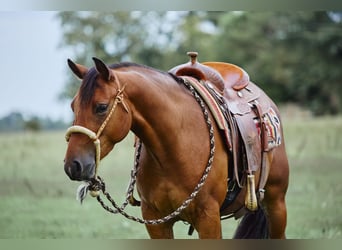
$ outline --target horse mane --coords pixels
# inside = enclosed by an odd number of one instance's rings
[[[94,92],[97,86],[97,82],[96,79],[98,75],[98,73],[94,66],[88,70],[88,71],[84,78],[80,87],[80,92],[81,105],[86,105],[90,102]],[[178,77],[174,76],[174,75],[167,72],[161,71],[157,69],[148,66],[130,62],[123,62],[121,63],[117,63],[109,65],[110,70],[111,69],[117,69],[129,67],[135,67],[142,68],[150,70],[167,75],[171,76],[175,81],[180,82],[179,81]]]
[[[97,87],[96,78],[98,74],[98,73],[95,68],[96,67],[91,67],[93,68],[90,68],[84,78],[80,87],[80,95],[81,105],[84,106],[88,104],[89,104],[95,89]]]

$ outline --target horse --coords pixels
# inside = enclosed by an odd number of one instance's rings
[[[113,150],[114,146],[122,140],[132,131],[141,143],[139,165],[136,178],[137,192],[141,201],[141,214],[146,221],[162,218],[175,211],[188,198],[201,178],[210,157],[211,142],[208,137],[208,128],[200,106],[189,90],[184,85],[184,79],[173,74],[135,63],[119,63],[108,65],[99,59],[93,58],[95,65],[91,68],[75,63],[68,59],[68,64],[71,70],[82,82],[71,104],[74,115],[73,127],[82,128],[81,131],[75,130],[68,133],[68,144],[64,161],[64,171],[72,181],[92,181],[96,175],[96,164]],[[178,221],[187,222],[196,230],[200,239],[222,239],[220,208],[225,199],[227,192],[228,168],[232,169],[229,150],[217,124],[213,121],[212,125],[215,141],[215,153],[212,157],[212,166],[201,189],[186,207],[175,217],[157,224],[145,224],[150,238],[173,238],[173,225]],[[241,221],[235,234],[235,238],[285,238],[286,220],[286,208],[285,197],[288,185],[289,169],[284,140],[282,144],[267,153],[270,165],[263,201],[257,212],[248,212]],[[234,209],[243,201],[245,192],[240,192],[230,206]],[[95,150],[94,145],[95,140],[102,143]],[[273,104],[273,109],[279,114],[277,107]],[[209,118],[214,119],[209,111]]]

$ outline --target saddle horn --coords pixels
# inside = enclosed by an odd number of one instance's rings
[[[197,58],[198,54],[198,52],[188,52],[187,55],[188,55],[190,59],[188,63],[182,64],[175,67],[168,71],[171,73],[177,76],[190,76],[195,78],[198,80],[208,81],[212,83],[216,86],[218,90],[222,92],[224,88],[224,81],[221,75],[214,69],[198,62]]]

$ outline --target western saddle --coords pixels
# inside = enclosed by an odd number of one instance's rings
[[[244,214],[241,210],[247,210],[254,211],[258,209],[258,204],[263,198],[264,189],[269,171],[269,163],[265,154],[274,147],[279,145],[281,140],[275,143],[270,143],[269,131],[267,129],[266,118],[271,109],[275,115],[275,118],[278,118],[271,106],[271,102],[259,88],[249,80],[249,76],[244,70],[237,66],[232,64],[221,62],[211,62],[199,63],[197,60],[198,52],[187,52],[190,59],[189,63],[182,64],[173,68],[168,72],[179,77],[187,78],[207,103],[209,109],[212,103],[205,100],[210,99],[214,99],[225,118],[226,125],[219,128],[226,130],[226,138],[234,169],[228,169],[228,189],[226,199],[221,208],[221,218],[227,214],[226,209],[234,200],[239,193],[242,187],[246,185],[246,194],[244,208],[229,215],[237,218]],[[255,186],[254,174],[260,169],[260,174],[258,187]],[[210,109],[212,113],[216,113],[217,109]],[[217,123],[216,115],[213,114]],[[204,87],[207,91],[202,91]]]

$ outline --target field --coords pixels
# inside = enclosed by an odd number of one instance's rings
[[[89,196],[81,206],[75,199],[75,193],[79,183],[71,182],[65,174],[63,168],[63,161],[66,145],[63,132],[55,132],[0,134],[0,238],[62,238],[141,239],[148,238],[144,226],[126,219],[119,215],[112,215],[107,213],[97,204],[96,200]],[[341,180],[342,174],[342,117],[311,119],[285,119],[285,137],[291,170],[289,191],[287,196],[288,216],[287,237],[295,239],[342,239],[342,233],[342,184]],[[110,156],[102,162],[99,174],[105,178],[108,189],[118,203],[122,203],[129,179],[129,174],[133,164],[133,138],[131,134],[127,139],[118,145]],[[222,221],[224,238],[231,238],[236,226],[236,221],[232,219]],[[196,232],[193,236],[187,236],[188,226],[180,222],[175,227],[175,238],[197,238]],[[128,208],[129,212],[140,216],[140,210],[136,208]]]

